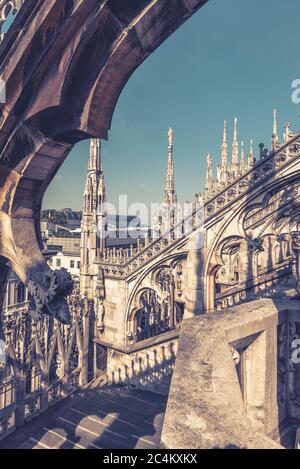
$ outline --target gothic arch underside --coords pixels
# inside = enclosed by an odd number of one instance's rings
[[[104,1],[94,0],[27,0],[12,7],[22,7],[0,46],[0,73],[6,84],[6,103],[0,107],[0,234],[0,256],[9,260],[9,265],[28,286],[40,314],[49,313],[65,323],[69,321],[68,307],[64,298],[70,288],[68,277],[58,272],[52,273],[42,255],[39,222],[39,216],[43,196],[49,184],[75,144],[81,140],[93,137],[107,138],[113,112],[119,96],[125,84],[137,67],[174,31],[204,4],[207,0],[175,0],[171,3],[164,0],[140,0],[136,2],[109,0]],[[3,10],[4,20],[9,12],[10,2]]]
[[[168,257],[149,268],[139,277],[135,281],[128,300],[126,308],[125,320],[127,325],[128,332],[135,335],[136,331],[136,315],[142,310],[147,314],[152,311],[156,310],[158,315],[162,316],[162,310],[166,308],[165,317],[161,329],[157,327],[158,334],[173,328],[174,324],[173,318],[170,317],[172,313],[176,318],[175,322],[180,323],[183,315],[185,299],[184,298],[184,287],[186,271],[186,254],[178,253]],[[171,324],[168,323],[171,319]]]

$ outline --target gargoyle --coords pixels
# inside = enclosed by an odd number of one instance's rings
[[[36,319],[40,319],[43,315],[48,314],[52,316],[64,324],[70,324],[70,314],[68,305],[65,296],[69,295],[72,291],[74,284],[70,274],[68,273],[66,269],[62,269],[44,273],[42,282],[38,282],[31,277],[27,285],[31,297],[30,302],[31,315]]]

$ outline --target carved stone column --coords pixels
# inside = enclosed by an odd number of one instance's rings
[[[89,382],[90,374],[92,375],[93,358],[92,355],[93,349],[91,341],[91,337],[93,337],[94,320],[90,319],[94,317],[94,301],[89,299],[85,296],[82,300],[83,322],[83,341],[82,350],[79,357],[81,369],[80,378],[80,386],[84,386]]]
[[[282,234],[277,237],[277,240],[279,244],[279,255],[278,262],[279,264],[283,262],[284,262],[284,252],[283,248],[286,237],[285,234]]]
[[[252,274],[251,262],[250,261],[249,256],[248,243],[246,239],[241,240],[240,249],[240,263],[241,267],[240,276],[240,281],[242,282],[246,282]]]
[[[169,300],[170,316],[170,328],[172,329],[174,328],[176,324],[176,320],[175,316],[176,314],[175,301],[175,283],[174,276],[171,272],[170,277],[170,296]]]
[[[203,272],[204,268],[204,261],[205,257],[203,241],[204,241],[204,234],[196,232],[195,234],[191,236],[189,244],[189,252],[187,262],[187,273],[185,281],[185,301],[186,307],[185,314],[185,318],[189,318],[205,313],[205,305],[204,301],[205,289]]]
[[[249,239],[248,242],[248,257],[247,266],[248,264],[247,273],[247,281],[250,281],[257,276],[257,271],[255,263],[255,259],[256,255],[258,252],[262,252],[264,251],[262,239],[258,238],[253,238],[255,239]]]

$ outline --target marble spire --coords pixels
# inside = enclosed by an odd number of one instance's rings
[[[250,167],[253,167],[254,163],[253,144],[253,140],[251,140],[250,143],[250,148],[248,156],[248,170],[252,168]]]
[[[227,168],[228,158],[228,154],[227,135],[227,122],[225,119],[224,123],[223,136],[222,150],[221,161],[222,168],[225,169]]]
[[[232,147],[232,172],[236,175],[238,171],[238,164],[239,148],[237,136],[237,118],[235,118],[234,123],[234,131]]]
[[[210,154],[208,152],[207,157],[207,161],[206,174],[206,178],[205,189],[208,190],[211,188],[212,184],[212,158]]]
[[[273,125],[272,142],[272,146],[274,150],[276,146],[276,145],[280,143],[278,134],[277,117],[277,112],[275,109],[273,112]]]
[[[171,127],[168,132],[168,153],[167,172],[165,192],[165,203],[169,204],[177,204],[177,196],[175,188],[174,162],[173,156],[174,138],[174,132]]]
[[[240,172],[243,174],[245,170],[245,154],[244,147],[244,143],[242,140],[241,145],[241,151],[240,168]]]

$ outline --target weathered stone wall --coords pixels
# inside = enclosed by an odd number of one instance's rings
[[[101,336],[101,340],[105,342],[112,343],[116,346],[120,346],[121,347],[125,345],[126,334],[125,331],[126,324],[124,316],[126,307],[127,297],[127,287],[125,282],[115,279],[105,279],[105,286],[106,295],[105,306],[105,328],[104,332]]]
[[[298,301],[280,300],[258,300],[247,304],[234,307],[223,312],[184,321],[182,325],[177,358],[170,391],[162,438],[163,447],[170,448],[273,448],[280,446],[273,439],[280,440],[280,423],[289,416],[286,411],[289,398],[288,387],[284,388],[282,394],[278,388],[280,374],[286,375],[286,365],[288,354],[286,347],[281,347],[284,353],[279,353],[280,342],[284,345],[287,337],[287,331],[283,329],[282,338],[278,339],[278,326],[287,323],[290,317],[297,315],[298,309]],[[284,401],[283,411],[280,413],[280,400]],[[239,363],[243,369],[239,377]]]

